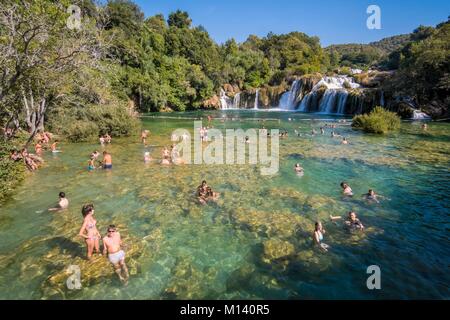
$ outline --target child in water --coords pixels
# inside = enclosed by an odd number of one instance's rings
[[[59,195],[59,199],[58,204],[57,206],[53,208],[49,208],[48,211],[59,211],[68,208],[69,202],[67,198],[66,197],[64,192],[60,192]]]

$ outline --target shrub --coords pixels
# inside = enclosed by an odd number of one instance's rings
[[[19,151],[25,143],[26,139],[25,135],[18,138],[6,142],[1,136],[0,139],[0,202],[4,201],[12,192],[17,185],[24,179],[26,170],[23,161],[14,161],[10,159],[10,152],[15,149]]]
[[[62,135],[72,142],[91,141],[95,140],[99,134],[109,133],[112,137],[129,136],[137,133],[140,125],[139,121],[129,114],[127,109],[122,105],[91,105],[86,107],[61,107],[55,110],[50,114],[48,124],[49,129],[54,133]]]
[[[401,123],[400,118],[396,113],[388,111],[381,107],[377,106],[368,114],[360,115],[353,117],[352,127],[359,129],[361,129],[366,132],[380,134],[384,134],[392,130],[397,130],[400,126]]]

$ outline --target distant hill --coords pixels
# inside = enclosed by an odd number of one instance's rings
[[[393,52],[405,46],[410,40],[410,34],[403,34],[390,37],[374,42],[367,44],[347,44],[331,45],[325,48],[325,51],[329,53],[340,66],[358,67],[363,68],[368,67],[378,62]]]

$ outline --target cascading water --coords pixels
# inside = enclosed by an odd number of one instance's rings
[[[431,117],[425,113],[418,110],[414,110],[413,112],[413,116],[412,119],[417,120],[427,120],[431,119]]]
[[[231,98],[230,98],[227,96],[225,91],[221,88],[220,93],[220,99],[221,109],[229,109],[229,107],[231,104]]]
[[[384,107],[385,105],[384,93],[385,92],[381,91],[380,102],[380,106]]]
[[[234,96],[233,103],[233,107],[234,109],[238,109],[240,106],[240,93],[238,93]]]
[[[256,92],[255,96],[254,109],[257,110],[258,110],[258,106],[259,94],[259,89],[257,89]]]
[[[355,82],[353,78],[348,76],[339,75],[331,77],[328,76],[324,77],[311,88],[311,84],[303,79],[296,79],[292,83],[289,91],[283,93],[279,99],[278,107],[271,106],[272,110],[314,112],[329,114],[339,114],[360,113],[363,111],[364,97],[356,92],[350,92],[351,90],[360,88],[359,84]],[[233,98],[227,96],[225,91],[221,90],[220,98],[222,109],[227,109],[252,108],[259,111],[259,88],[256,91],[248,92],[237,93]],[[380,99],[380,103],[384,106],[384,95],[382,91]],[[348,100],[351,95],[352,99]],[[254,100],[252,100],[254,94]],[[376,101],[371,102],[376,103]]]
[[[338,76],[336,77],[325,77],[321,79],[303,99],[299,107],[299,111],[308,112],[316,112],[330,114],[328,113],[339,114],[344,114],[348,96],[348,92],[347,89],[355,89],[360,87],[360,85],[354,82],[353,78],[345,76]],[[318,99],[319,91],[324,90],[325,87],[325,90],[320,100]]]
[[[295,80],[292,84],[290,90],[282,94],[279,104],[279,109],[288,111],[289,110],[295,110],[298,104],[299,98],[302,99],[300,90],[302,89],[302,82],[298,80]]]

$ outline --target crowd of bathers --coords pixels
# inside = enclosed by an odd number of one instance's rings
[[[129,276],[127,267],[125,263],[125,253],[122,248],[123,244],[120,235],[115,226],[111,224],[106,228],[107,234],[102,238],[97,228],[97,222],[94,216],[94,204],[87,204],[82,206],[83,223],[78,235],[85,239],[87,250],[87,257],[90,261],[94,254],[107,255],[121,281],[126,284]],[[195,198],[199,204],[204,205],[218,200],[220,193],[214,192],[204,179],[196,189]],[[103,160],[99,160],[100,153],[96,150],[90,154],[87,170],[91,171],[99,168],[106,169],[112,169],[112,155],[108,152],[103,150]],[[161,164],[179,164],[183,163],[176,146],[172,144],[171,148],[163,147]],[[323,242],[325,230],[321,222],[316,221],[313,236],[313,242],[325,252],[331,247]],[[354,211],[350,211],[343,224],[351,231],[364,230],[364,226],[359,219]],[[32,161],[36,161],[34,156],[29,155],[24,148],[21,153],[11,152],[11,159],[17,161],[23,159],[31,170],[35,170],[36,166]],[[38,137],[35,147],[36,153],[40,154],[43,150],[47,149],[52,138],[51,134],[43,132]],[[68,208],[69,202],[64,192],[60,192],[58,204],[47,210],[52,211],[60,211]],[[353,191],[347,182],[341,182],[342,193],[346,197],[353,197]],[[363,195],[366,200],[379,203],[378,198],[382,197],[370,189],[367,194]],[[99,141],[102,146],[112,143],[109,134],[99,136]],[[147,140],[150,133],[148,129],[141,132],[141,141],[147,148]],[[200,129],[201,141],[207,141],[208,126]],[[296,174],[303,175],[305,170],[298,163],[293,167]],[[51,152],[61,152],[57,148],[58,141],[56,139],[50,146]],[[149,150],[144,152],[144,163],[152,161]],[[330,221],[342,220],[342,216],[330,216]],[[288,131],[282,131],[279,136],[288,137]],[[326,124],[325,128],[336,128],[336,126]],[[103,252],[100,251],[100,239],[103,243]],[[321,134],[325,133],[324,127],[320,127]],[[250,144],[249,137],[245,137],[245,142]],[[182,135],[181,139],[186,140],[189,136]],[[172,141],[178,140],[178,137],[172,137]],[[311,135],[317,134],[313,128]],[[263,125],[263,133],[267,132]],[[296,129],[295,134],[300,135]]]

